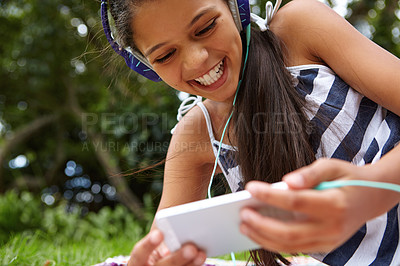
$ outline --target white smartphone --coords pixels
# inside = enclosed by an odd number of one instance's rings
[[[247,190],[185,204],[172,207],[158,211],[155,217],[156,226],[161,230],[164,235],[164,242],[171,252],[178,250],[184,243],[192,243],[204,251],[205,251],[208,257],[213,257],[223,255],[232,252],[237,252],[247,250],[256,249],[260,246],[241,233],[239,229],[240,222],[239,212],[243,207],[247,206],[257,210],[263,215],[269,216],[283,220],[290,220],[295,219],[295,214],[291,212],[268,205],[259,201],[252,197]],[[286,188],[278,184],[277,188]]]

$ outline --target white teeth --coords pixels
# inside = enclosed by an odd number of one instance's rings
[[[216,67],[203,76],[195,79],[198,82],[202,85],[207,86],[211,85],[212,84],[218,80],[223,74],[224,67],[223,66],[223,61],[221,61]]]
[[[212,79],[209,74],[205,74],[203,77],[205,80],[205,82],[207,86],[211,84],[210,83],[212,82]]]

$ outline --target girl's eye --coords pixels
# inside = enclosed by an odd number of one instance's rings
[[[167,54],[161,58],[155,60],[155,62],[160,63],[164,63],[166,61],[174,54],[175,50],[175,49],[171,51]]]
[[[211,23],[200,31],[195,34],[196,36],[200,36],[205,34],[214,28],[216,24],[216,18],[212,20]]]

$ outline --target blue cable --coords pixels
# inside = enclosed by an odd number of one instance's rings
[[[233,109],[227,121],[223,130],[219,145],[218,150],[214,164],[214,167],[211,176],[208,188],[208,198],[211,198],[211,188],[213,180],[218,163],[218,159],[220,155],[222,145],[226,130],[233,114]],[[248,58],[249,48],[250,38],[251,28],[250,24],[249,24],[246,29],[246,39],[247,37],[246,43],[247,47],[246,48],[246,54],[242,71],[241,79],[239,80],[235,95],[232,106],[234,107],[235,105],[239,89],[241,85],[244,74],[244,73]],[[236,266],[236,262],[235,255],[232,251],[231,254],[232,261],[234,266]]]
[[[233,264],[235,266],[236,264],[235,254],[232,252],[231,251],[231,256]]]
[[[313,189],[320,190],[322,190],[334,188],[338,188],[346,186],[356,186],[367,187],[376,188],[394,191],[396,192],[400,192],[400,185],[389,183],[361,180],[338,180],[334,181],[330,181],[322,182]]]
[[[208,198],[211,198],[211,187],[215,173],[218,163],[218,159],[220,155],[222,145],[226,130],[233,114],[233,109],[227,121],[223,130],[216,157],[214,164],[214,167],[211,176],[208,188]],[[235,95],[232,106],[235,106],[237,95],[243,79],[244,73],[248,58],[249,48],[250,38],[251,28],[250,24],[249,24],[246,29],[246,36],[247,40],[246,41],[247,48],[246,49],[246,54],[242,71],[241,79],[239,80]]]

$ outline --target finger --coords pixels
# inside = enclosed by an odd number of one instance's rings
[[[342,177],[343,174],[340,166],[347,163],[339,160],[333,159],[318,159],[310,165],[303,167],[288,174],[283,177],[283,181],[287,183],[290,188],[295,189],[313,188],[323,181],[327,181],[335,179]]]
[[[262,236],[266,238],[283,241],[297,243],[303,243],[311,240],[313,241],[321,238],[328,239],[335,238],[341,227],[335,223],[335,221],[323,222],[310,220],[290,222],[282,221],[269,217],[264,216],[253,210],[245,207],[240,213],[243,223],[247,224]]]
[[[336,230],[332,227],[326,228],[317,223],[296,224],[280,222],[270,218],[262,217],[259,222],[246,221],[241,224],[240,229],[243,233],[266,249],[281,252],[287,252],[292,253],[296,252],[325,251],[329,251],[340,244],[339,239],[335,234]]]
[[[250,209],[245,209],[241,211],[241,217],[244,224],[253,230],[253,232],[257,234],[258,239],[262,239],[274,241],[280,243],[290,243],[291,245],[298,244],[303,244],[320,240],[327,241],[336,238],[337,227],[332,223],[324,224],[312,221],[300,222],[284,222],[271,218],[263,216]]]
[[[169,254],[170,252],[165,243],[166,242],[162,242],[157,248],[157,250],[159,253],[161,257],[163,257]]]
[[[199,251],[198,254],[192,262],[187,265],[188,266],[200,266],[204,264],[207,258],[206,253],[202,251]]]
[[[252,229],[249,225],[245,224],[241,224],[240,227],[241,232],[257,243],[265,249],[279,253],[297,253],[320,252],[327,252],[333,249],[336,245],[325,240],[324,242],[320,241],[312,241],[301,243],[297,243],[285,242],[274,240],[267,238],[263,238],[256,230]]]
[[[161,244],[163,240],[163,236],[161,232],[158,230],[154,230],[150,232],[150,233],[137,243],[131,253],[130,259],[128,263],[129,266],[138,265],[147,265],[150,258],[155,249]]]
[[[271,188],[271,185],[264,182],[252,181],[247,184],[246,189],[251,193],[253,197],[269,205],[291,211],[306,214],[311,219],[316,219],[328,217],[332,217],[334,214],[338,215],[342,215],[345,210],[346,205],[344,201],[345,198],[339,194],[344,192],[340,190],[319,191],[313,190],[284,190]]]
[[[159,260],[156,265],[159,266],[173,266],[194,265],[200,265],[205,261],[205,254],[200,256],[200,252],[194,245],[190,244],[185,244],[187,245],[182,246],[182,248],[175,252]],[[199,263],[200,264],[195,264],[195,263]],[[203,260],[204,257],[204,261]]]

